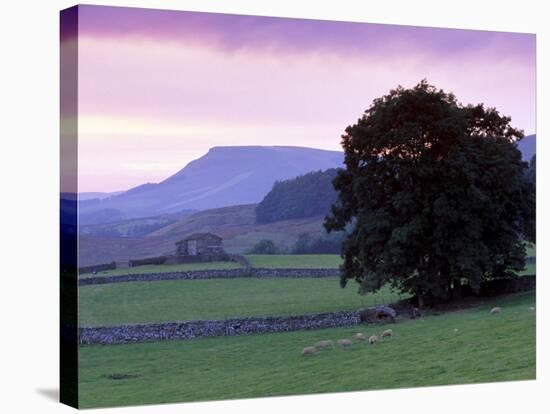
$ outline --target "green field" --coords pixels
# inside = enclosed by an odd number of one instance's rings
[[[531,379],[535,379],[535,313],[527,309],[535,303],[534,291],[486,302],[479,308],[402,322],[392,326],[395,336],[374,346],[358,343],[349,348],[322,351],[313,356],[303,357],[300,350],[322,339],[352,338],[355,332],[380,333],[383,327],[354,327],[239,337],[206,338],[193,340],[105,346],[84,346],[80,348],[79,392],[82,407],[147,404],[200,400],[209,400],[406,387]],[[489,315],[489,308],[497,305],[503,307],[500,315]],[[117,380],[109,379],[112,374],[129,377]]]
[[[274,268],[338,268],[342,261],[341,257],[339,255],[331,254],[313,254],[311,255],[246,255],[253,267]]]
[[[341,256],[334,254],[312,254],[310,255],[245,255],[251,263],[252,267],[265,268],[338,268],[342,262]],[[180,271],[206,270],[219,269],[234,269],[242,266],[234,262],[206,262],[204,263],[195,263],[171,265],[147,265],[130,268],[117,269],[100,272],[95,276],[90,273],[80,274],[80,277],[103,276],[112,276],[128,274],[169,272]],[[535,256],[534,247],[527,247],[527,256]]]
[[[82,326],[114,325],[119,324],[170,321],[223,319],[229,317],[300,314],[351,309],[382,303],[390,303],[400,298],[398,294],[391,293],[389,289],[383,289],[380,293],[364,296],[358,295],[356,285],[352,283],[344,289],[339,288],[339,278],[304,278],[296,279],[276,278],[264,279],[250,278],[173,281],[139,282],[84,286],[79,288],[79,308],[80,322]]]
[[[536,257],[536,247],[534,244],[530,243],[526,243],[526,250],[527,256]]]
[[[338,268],[341,263],[341,259],[339,255],[334,255],[328,254],[326,255],[246,255],[253,267],[282,268]],[[170,265],[148,265],[110,270],[99,272],[95,275],[91,273],[80,274],[79,277],[106,276],[113,276],[129,274],[152,273],[183,271],[206,270],[218,269],[220,270],[241,268],[240,264],[233,262],[206,262],[204,263],[194,263]]]
[[[245,255],[251,263],[252,267],[265,268],[338,268],[342,263],[342,259],[339,255],[331,254],[314,254],[310,255]],[[521,274],[534,274],[535,264],[528,264],[525,271],[521,272]],[[527,256],[535,256],[535,252],[534,247],[527,247]]]
[[[202,270],[223,269],[232,269],[241,268],[240,264],[233,262],[206,262],[202,263],[193,263],[169,265],[146,265],[134,267],[109,270],[100,272],[94,275],[92,273],[80,274],[79,277],[104,276],[113,276],[129,274],[156,273],[169,272]]]
[[[532,275],[536,274],[536,264],[532,263],[530,263],[525,265],[525,270],[519,272],[519,275]]]

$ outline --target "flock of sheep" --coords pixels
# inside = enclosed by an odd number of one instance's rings
[[[302,355],[307,356],[313,355],[319,350],[332,349],[336,348],[333,340],[322,340],[317,342],[314,346],[310,346],[303,348]],[[349,347],[353,345],[353,341],[349,339],[338,339],[336,342],[337,345],[343,348]],[[381,339],[394,336],[392,329],[388,329],[383,331],[380,337]],[[379,341],[379,337],[377,335],[373,335],[368,338],[368,344],[375,345]],[[366,336],[362,333],[357,333],[355,336],[355,340],[358,342],[362,342],[367,340]],[[496,315],[501,313],[501,307],[495,307],[490,310],[490,315]],[[535,307],[529,307],[529,310],[533,312],[535,311]],[[458,328],[453,331],[458,331]]]
[[[307,356],[315,354],[318,350],[329,349],[335,349],[334,341],[330,340],[323,340],[318,342],[313,346],[309,346],[304,348],[301,355]],[[335,342],[339,346],[345,348],[349,347],[353,345],[353,341],[349,339],[340,339]],[[383,331],[380,338],[388,338],[393,336],[393,332],[392,329],[388,329]],[[377,335],[373,335],[368,338],[368,344],[375,345],[379,340],[379,337]],[[367,340],[366,336],[362,333],[357,333],[355,336],[355,340],[358,342],[362,342]]]
[[[501,308],[499,307],[495,307],[491,309],[490,312],[491,315],[496,315],[501,313]],[[529,311],[534,312],[535,312],[536,308],[532,306],[528,308]]]

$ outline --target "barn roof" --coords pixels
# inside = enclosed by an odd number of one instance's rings
[[[215,234],[207,232],[203,232],[201,233],[196,233],[192,234],[177,242],[175,243],[177,244],[182,243],[189,240],[193,240],[207,238],[214,238],[220,240],[223,238]]]

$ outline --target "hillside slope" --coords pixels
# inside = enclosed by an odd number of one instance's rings
[[[255,224],[255,204],[249,204],[202,211],[183,218],[158,230],[141,237],[104,237],[80,234],[79,241],[79,266],[84,266],[115,261],[124,261],[167,254],[173,254],[176,242],[195,232],[212,232],[222,237],[224,246],[227,251],[233,253],[243,253],[249,249],[257,242],[263,239],[271,239],[279,246],[287,249],[291,248],[298,238],[300,234],[307,233],[313,236],[318,235],[324,232],[322,216],[300,219],[279,221],[275,223],[263,224]]]
[[[536,134],[532,134],[524,137],[518,144],[518,148],[522,154],[523,161],[530,161],[532,157],[536,152]]]
[[[101,200],[85,201],[80,204],[81,222],[86,222],[87,217],[93,217],[93,223],[99,223],[103,216],[100,212],[105,211],[109,213],[104,215],[107,221],[113,216],[113,221],[138,217],[153,216],[189,209],[202,210],[242,204],[258,203],[270,191],[275,181],[288,179],[312,171],[340,167],[343,161],[343,152],[296,147],[234,146],[236,147],[215,147],[210,149],[206,155],[191,162],[174,175],[157,184],[145,184],[129,190],[121,194]]]
[[[272,189],[259,204],[256,209],[256,219],[258,223],[267,223],[296,218],[302,218],[326,215],[330,212],[331,206],[337,201],[337,194],[332,183],[337,174],[338,169],[327,169],[329,170],[312,172],[288,180],[276,182]]]

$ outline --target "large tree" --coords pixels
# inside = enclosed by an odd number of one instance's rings
[[[465,106],[457,102],[456,97],[423,81],[410,90],[399,87],[373,102],[356,124],[346,128],[341,142],[345,153],[345,169],[340,170],[334,182],[339,198],[325,222],[327,231],[342,230],[353,223],[351,232],[343,244],[342,287],[352,278],[361,284],[361,293],[373,292],[388,284],[402,291],[417,295],[422,302],[449,298],[460,284],[469,283],[476,290],[486,278],[512,277],[524,267],[525,249],[523,239],[533,235],[535,207],[534,194],[525,177],[527,163],[523,162],[516,144],[523,136],[523,132],[510,126],[510,117],[502,116],[495,108],[485,108],[483,104]]]

